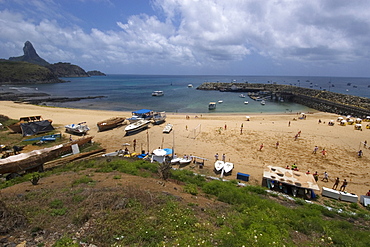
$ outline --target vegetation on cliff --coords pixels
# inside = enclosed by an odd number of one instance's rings
[[[94,71],[89,71],[86,73],[90,76],[106,76],[106,74],[101,72],[102,71],[92,70]]]
[[[19,84],[30,83],[34,84],[39,83],[50,83],[63,82],[47,68],[42,66],[26,62],[16,62],[12,61],[2,60],[0,63],[0,84]]]
[[[80,67],[76,65],[74,65],[70,63],[66,63],[58,62],[60,63],[51,64],[46,66],[52,73],[58,77],[89,77],[85,70],[84,70]]]
[[[208,182],[204,177],[187,170],[170,170],[170,181],[177,182],[169,187],[168,182],[160,180],[157,173],[159,164],[147,161],[116,158],[107,160],[103,158],[73,163],[48,172],[37,174],[40,178],[40,185],[25,192],[3,194],[0,207],[3,217],[0,231],[16,244],[24,240],[29,246],[80,246],[81,243],[99,246],[325,246],[368,246],[369,226],[369,211],[361,209],[356,203],[330,202],[331,210],[317,204],[306,203],[302,198],[291,201],[277,195],[269,194],[264,188],[257,186],[236,187],[236,181],[224,182],[216,180]],[[29,174],[25,177],[15,179],[31,185],[30,181],[35,174]],[[49,176],[48,185],[42,186]]]

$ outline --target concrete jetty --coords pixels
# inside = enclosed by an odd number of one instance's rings
[[[262,93],[269,96],[273,100],[282,100],[297,103],[321,111],[339,114],[342,115],[349,115],[361,118],[365,118],[370,115],[370,99],[368,98],[355,96],[320,90],[287,85],[253,83],[233,83],[211,82],[206,82],[197,87],[198,90],[214,90],[235,92]]]

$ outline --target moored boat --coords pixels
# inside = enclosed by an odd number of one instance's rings
[[[124,122],[126,118],[124,117],[112,117],[112,118],[98,122],[97,125],[99,131],[103,131],[114,128],[120,125]]]
[[[216,103],[214,102],[210,102],[208,108],[210,109],[208,110],[212,110],[216,109]]]
[[[162,91],[154,91],[152,94],[152,96],[163,96],[164,94],[164,92]]]
[[[125,131],[127,135],[128,134],[145,129],[146,128],[147,128],[151,121],[142,119],[129,125],[125,127]]]
[[[263,101],[262,99],[261,104],[261,105],[265,105],[266,104],[264,99]]]

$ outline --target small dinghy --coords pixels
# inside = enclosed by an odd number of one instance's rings
[[[225,162],[224,165],[224,173],[226,174],[231,172],[234,167],[233,163],[229,162]]]
[[[215,163],[215,169],[218,173],[219,172],[224,168],[225,163],[223,161],[219,160],[218,159]]]

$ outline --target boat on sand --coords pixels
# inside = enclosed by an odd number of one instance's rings
[[[173,127],[173,125],[169,123],[167,123],[164,128],[163,131],[163,133],[170,133]]]
[[[86,124],[86,122],[80,122],[82,123],[74,124],[65,125],[66,132],[69,133],[73,134],[82,135],[87,134],[87,133],[90,129]]]
[[[126,118],[124,117],[112,117],[112,118],[98,122],[97,125],[98,128],[100,132],[103,131],[111,129],[116,127],[120,125],[124,122]]]
[[[221,172],[224,167],[225,163],[224,161],[218,160],[216,161],[214,167],[215,165],[215,169],[217,172]]]
[[[146,128],[147,128],[151,121],[142,119],[129,125],[125,127],[125,130],[126,134],[130,134],[135,132],[140,131]]]
[[[234,167],[233,163],[229,162],[225,162],[224,165],[223,170],[224,168],[224,173],[226,174],[231,172]]]

